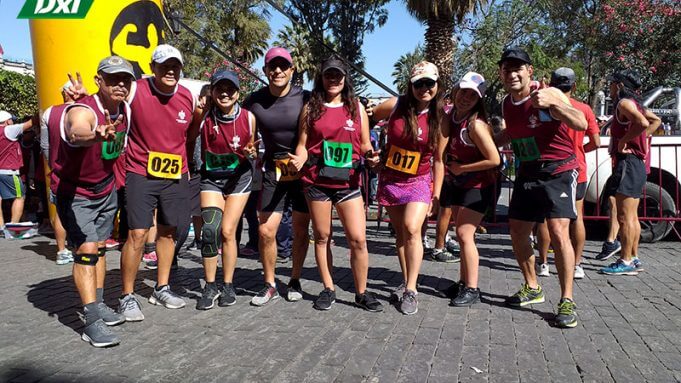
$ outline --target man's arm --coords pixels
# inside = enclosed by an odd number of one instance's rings
[[[648,121],[649,122],[649,126],[647,130],[646,131],[646,135],[649,136],[656,132],[660,126],[662,121],[661,120],[661,119],[648,109],[645,109],[645,117]]]
[[[546,88],[535,91],[531,94],[533,106],[540,109],[549,109],[552,116],[564,123],[569,127],[575,130],[582,131],[586,130],[587,126],[586,118],[582,112],[563,100],[564,95],[558,88]]]

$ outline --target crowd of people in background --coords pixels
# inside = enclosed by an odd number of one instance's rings
[[[509,209],[509,224],[513,251],[524,280],[518,291],[505,300],[509,306],[521,307],[546,301],[538,277],[549,275],[547,254],[553,250],[560,288],[560,298],[553,323],[558,327],[575,327],[578,321],[572,280],[585,277],[581,262],[585,238],[583,207],[586,190],[586,153],[599,148],[599,128],[589,106],[573,98],[577,79],[571,68],[555,68],[548,83],[534,81],[532,58],[520,47],[506,48],[498,62],[500,79],[506,91],[501,116],[491,116],[485,106],[486,78],[472,70],[454,82],[453,90],[444,89],[437,65],[424,61],[413,66],[406,93],[373,106],[356,94],[344,60],[333,55],[320,62],[311,92],[290,84],[296,61],[286,49],[277,46],[266,52],[263,70],[269,84],[250,94],[244,95],[236,72],[217,70],[198,96],[178,82],[185,62],[178,48],[159,44],[150,59],[153,76],[136,79],[131,64],[119,56],[103,57],[96,70],[97,91],[89,95],[78,75],[61,88],[63,102],[20,124],[8,113],[0,110],[0,198],[12,201],[10,223],[20,222],[26,193],[24,163],[34,164],[32,186],[45,196],[42,211],[53,203],[58,213],[49,218],[57,241],[56,264],[73,263],[73,276],[83,307],[85,326],[81,337],[96,347],[116,346],[121,340],[109,326],[145,319],[135,286],[139,264],[157,270],[156,285],[147,302],[170,309],[184,308],[186,301],[170,288],[170,274],[193,226],[195,238],[188,246],[201,251],[205,284],[195,309],[203,310],[234,305],[238,299],[233,281],[239,255],[260,256],[264,284],[249,303],[261,307],[281,297],[274,270],[279,261],[293,263],[284,298],[292,303],[304,298],[300,278],[310,242],[323,287],[313,303],[317,310],[330,310],[336,301],[332,248],[332,209],[336,210],[348,244],[357,307],[374,313],[384,310],[383,303],[366,287],[371,261],[366,239],[366,206],[375,201],[389,216],[403,280],[390,294],[398,310],[408,316],[418,313],[418,281],[424,254],[438,262],[461,262],[458,280],[443,292],[454,306],[469,306],[480,302],[478,248],[475,240],[484,218],[495,212],[504,164],[515,160],[516,174]],[[614,170],[606,188],[614,211],[613,232],[597,259],[607,259],[621,250],[621,257],[600,271],[606,274],[630,276],[644,270],[638,255],[639,224],[636,210],[645,184],[649,137],[660,125],[660,120],[640,104],[641,78],[633,70],[618,70],[608,78],[614,110],[610,151]],[[120,244],[122,289],[117,311],[103,302],[106,250]],[[429,216],[437,220],[435,246],[431,250],[423,237]],[[41,151],[49,168],[49,193],[45,184],[42,158],[21,155]],[[248,222],[248,243],[240,249],[243,216]],[[513,157],[500,153],[500,148],[512,148]],[[536,263],[532,238],[541,258]],[[454,225],[456,241],[448,235]]]

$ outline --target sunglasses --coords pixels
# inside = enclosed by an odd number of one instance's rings
[[[268,63],[266,66],[269,71],[273,71],[277,69],[278,68],[282,71],[286,71],[292,67],[292,64],[286,61],[280,61],[282,62],[276,61],[275,61]]]
[[[417,89],[421,89],[425,87],[427,89],[431,89],[435,87],[436,83],[437,82],[431,79],[422,79],[412,83],[413,87]]]

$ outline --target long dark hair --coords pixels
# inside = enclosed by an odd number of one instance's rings
[[[421,110],[417,110],[418,102],[413,92],[413,84],[410,83],[408,87],[405,95],[399,97],[397,102],[396,111],[406,122],[403,134],[403,138],[411,138],[414,143],[418,143],[418,115]],[[431,151],[437,148],[441,130],[440,125],[440,121],[442,117],[444,104],[444,96],[443,84],[439,78],[437,84],[438,89],[434,98],[429,102],[428,109],[428,119],[429,133],[428,146]]]
[[[323,75],[320,69],[315,76],[313,89],[311,93],[310,99],[306,106],[307,110],[307,115],[306,128],[308,128],[323,115],[326,92],[323,83]],[[344,86],[341,92],[341,97],[344,107],[353,120],[357,117],[357,100],[351,80],[350,76],[346,74],[344,78]]]
[[[469,129],[478,118],[488,124],[488,113],[487,113],[483,97],[479,97],[477,103],[473,107],[470,112],[468,119],[467,125]],[[457,87],[453,88],[451,94],[451,98],[454,106],[452,110],[452,116],[454,116],[456,111],[456,101],[455,101],[457,94],[461,89]]]
[[[623,83],[619,83],[622,84],[622,88],[618,90],[617,98],[618,96],[618,102],[621,100],[625,99],[625,98],[634,100],[636,103],[642,106],[642,103],[640,93],[635,89],[628,87]]]

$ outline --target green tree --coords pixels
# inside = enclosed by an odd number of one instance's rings
[[[314,76],[315,67],[317,63],[313,59],[311,48],[308,42],[310,41],[310,32],[298,25],[287,25],[284,29],[279,31],[277,35],[277,39],[272,45],[286,48],[291,54],[294,60],[296,70],[292,79],[293,84],[299,86],[303,86],[306,75],[308,80],[312,80]]]
[[[427,26],[425,34],[425,51],[426,59],[438,66],[440,73],[446,89],[450,88],[452,83],[455,22],[461,23],[467,13],[474,12],[482,5],[486,4],[486,0],[404,0],[408,11],[418,20]]]
[[[400,56],[393,66],[394,69],[392,73],[393,83],[397,87],[400,94],[406,93],[409,83],[411,75],[411,69],[418,63],[425,59],[425,53],[423,48],[419,43],[412,52],[407,53]]]
[[[0,93],[0,110],[5,110],[21,118],[22,117],[35,114],[38,110],[38,104],[35,78],[29,75],[24,75],[17,73],[0,69],[0,89],[3,89]]]

